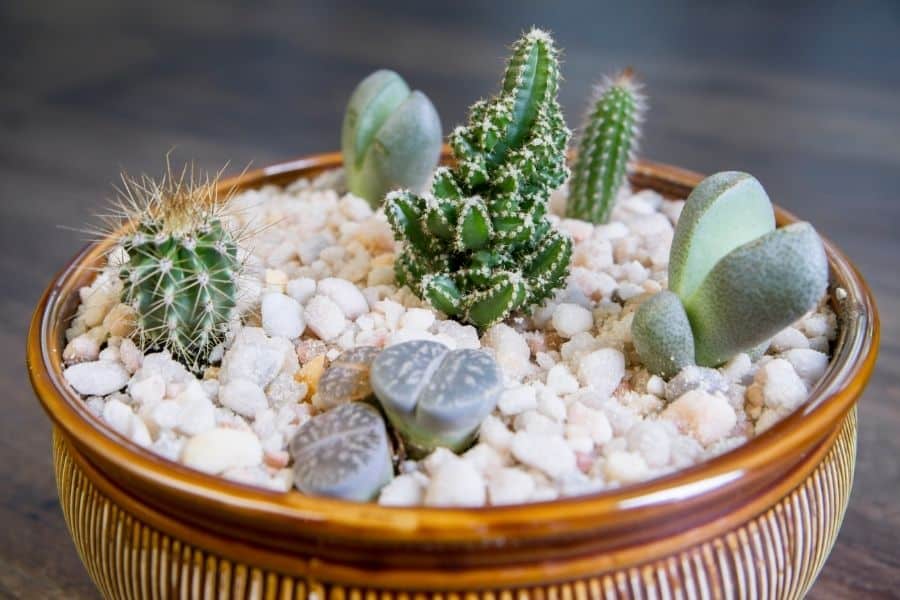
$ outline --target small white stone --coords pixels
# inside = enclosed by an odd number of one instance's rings
[[[468,450],[463,454],[462,459],[469,462],[482,474],[488,474],[504,466],[506,462],[503,455],[490,445],[482,442],[477,444]]]
[[[524,385],[518,385],[511,388],[508,388],[503,391],[498,402],[498,407],[501,413],[505,415],[516,415],[528,410],[534,410],[537,406],[537,398],[536,391],[532,386]]]
[[[400,319],[400,327],[404,329],[428,330],[435,321],[435,316],[434,312],[428,309],[418,308],[409,308]]]
[[[555,392],[562,395],[573,393],[579,390],[579,385],[578,381],[566,365],[560,363],[553,366],[548,372],[546,378],[546,385]]]
[[[748,354],[744,353],[740,353],[732,358],[721,368],[721,372],[729,382],[743,384],[748,383],[746,380],[751,372],[753,367],[752,362]]]
[[[385,319],[385,323],[390,330],[395,330],[399,325],[400,319],[406,310],[402,305],[389,299],[385,299],[378,302],[374,305],[374,309],[382,313]]]
[[[662,417],[675,423],[683,431],[693,436],[703,445],[709,445],[728,435],[737,423],[735,411],[725,398],[718,394],[710,394],[698,388],[687,392],[670,404],[662,413]]]
[[[511,446],[512,455],[520,462],[544,473],[552,479],[556,479],[576,470],[576,455],[561,436],[526,432],[520,431],[515,434]]]
[[[129,374],[121,363],[106,361],[92,361],[75,364],[66,368],[63,374],[67,382],[79,393],[86,396],[95,395],[102,396],[110,394],[125,387],[129,379]]]
[[[792,411],[805,401],[807,397],[806,387],[790,362],[784,359],[776,358],[768,362],[760,368],[755,377],[754,384],[761,386],[765,404],[768,408],[781,409]]]
[[[263,451],[259,440],[256,435],[251,432],[227,428],[216,428],[197,435],[190,439],[184,446],[181,456],[181,462],[190,467],[212,474],[219,474],[229,469],[245,467],[251,467],[261,464],[263,457]]]
[[[461,349],[467,348],[478,349],[482,346],[479,339],[477,330],[472,325],[463,325],[453,320],[443,320],[437,322],[434,327],[437,336],[446,336],[450,338],[454,341],[454,348]]]
[[[308,300],[314,295],[316,288],[316,281],[310,278],[302,277],[303,278],[292,279],[287,282],[286,287],[286,293],[298,302],[302,304]]]
[[[246,379],[233,379],[219,389],[219,401],[224,406],[243,416],[253,417],[259,412],[269,407],[265,392],[255,383]]]
[[[141,405],[149,406],[158,403],[163,399],[166,389],[166,383],[160,374],[152,374],[149,376],[132,383],[129,387],[129,392],[134,401]]]
[[[593,325],[593,315],[589,310],[576,304],[566,303],[561,303],[556,308],[551,319],[552,325],[559,335],[565,338],[569,338],[578,333],[589,331]]]
[[[639,454],[633,452],[623,451],[616,451],[608,454],[604,467],[604,472],[607,478],[613,481],[624,483],[630,483],[639,481],[645,478],[648,472],[648,466],[643,457]]]
[[[452,461],[456,461],[461,459],[454,453],[445,447],[438,447],[433,451],[422,461],[422,465],[426,471],[431,475],[434,475],[437,471],[445,462]]]
[[[525,431],[533,433],[562,436],[564,429],[562,424],[550,418],[536,410],[528,410],[516,416],[514,422],[514,429],[517,431]]]
[[[483,345],[494,350],[496,359],[506,376],[515,380],[519,380],[534,370],[530,360],[530,349],[525,338],[518,332],[502,322],[491,327],[482,338]]]
[[[63,359],[66,364],[72,364],[97,360],[100,350],[100,345],[93,335],[85,334],[81,334],[70,341],[66,346],[63,352]]]
[[[186,435],[196,435],[207,431],[215,427],[215,407],[206,395],[198,381],[194,380],[175,398],[179,405],[180,409],[176,426],[177,430]]]
[[[109,345],[101,351],[97,357],[99,360],[115,362],[120,362],[120,355],[118,347]]]
[[[133,413],[131,408],[118,400],[112,399],[107,402],[103,409],[102,416],[105,421],[115,430],[137,444],[146,447],[151,445],[152,439],[148,429],[142,420],[137,415]]]
[[[517,468],[503,468],[490,473],[488,483],[488,496],[491,505],[499,506],[527,502],[535,491],[535,480],[526,472]]]
[[[385,340],[385,347],[386,347],[414,340],[425,340],[442,342],[442,340],[430,332],[420,329],[397,329]]]
[[[482,423],[479,430],[479,440],[484,442],[490,445],[499,451],[507,451],[511,443],[513,434],[500,419],[490,414]]]
[[[613,434],[612,427],[606,415],[601,411],[593,409],[580,402],[576,401],[570,404],[568,408],[568,423],[584,427],[593,442],[599,445],[605,444],[611,439]]]
[[[627,435],[628,449],[640,454],[650,467],[664,467],[670,460],[670,436],[665,426],[658,422],[652,421],[643,421],[638,423],[630,429]]]
[[[353,320],[369,311],[369,307],[365,297],[357,286],[345,279],[330,277],[319,281],[317,287],[317,294],[326,296],[339,306],[346,318]]]
[[[326,341],[336,338],[347,326],[344,310],[330,298],[322,295],[315,295],[307,304],[305,308],[305,315],[308,327],[321,339]]]
[[[651,375],[647,381],[646,388],[647,392],[661,398],[665,397],[665,380],[657,375]]]
[[[787,327],[775,335],[770,342],[770,347],[776,352],[783,352],[787,350],[798,348],[809,348],[809,341],[805,335],[799,330],[793,327]]]
[[[131,339],[126,338],[121,341],[119,348],[120,360],[128,372],[133,374],[140,369],[144,357],[141,351]]]
[[[181,408],[178,402],[174,400],[163,400],[149,406],[142,414],[153,427],[164,430],[169,430],[174,429],[177,425],[179,416],[181,412]]]
[[[462,460],[446,461],[432,477],[425,494],[424,501],[425,506],[444,507],[476,507],[484,505],[486,500],[486,494],[485,483],[481,475],[471,463]]]
[[[583,385],[592,387],[600,396],[609,397],[620,383],[625,374],[625,364],[624,355],[617,350],[610,348],[601,348],[581,357],[578,362],[577,376]]]
[[[556,422],[563,422],[566,418],[566,405],[553,390],[543,387],[538,394],[538,411]]]
[[[303,333],[305,326],[303,315],[303,310],[299,302],[293,298],[282,293],[270,292],[263,296],[261,305],[262,323],[263,328],[268,335],[284,337],[290,339],[295,339]]]
[[[789,350],[781,355],[782,357],[789,361],[800,378],[810,387],[820,380],[823,377],[828,365],[829,357],[824,353],[809,349],[800,348]]]
[[[387,506],[413,506],[421,504],[424,498],[424,487],[418,478],[409,474],[403,474],[396,477],[381,490],[378,499],[379,504]]]
[[[807,337],[811,338],[822,337],[827,337],[834,332],[834,326],[824,314],[815,313],[801,320],[800,326]]]

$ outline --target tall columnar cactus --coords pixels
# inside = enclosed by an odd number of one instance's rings
[[[119,266],[119,276],[123,283],[122,301],[135,309],[135,340],[143,350],[169,350],[175,358],[196,371],[203,367],[213,346],[221,341],[236,303],[238,275],[241,267],[236,236],[222,220],[223,198],[219,197],[215,179],[196,180],[186,169],[176,176],[170,170],[159,182],[146,177],[139,180],[122,177],[125,184],[122,205],[129,224],[119,243],[127,254],[127,260]]]
[[[418,195],[406,189],[389,193],[384,209],[402,248],[395,267],[398,284],[405,284],[439,310],[483,328],[501,320],[515,310],[539,304],[566,280],[572,241],[552,227],[546,216],[549,194],[567,178],[565,151],[569,135],[556,98],[558,83],[558,54],[550,35],[535,28],[515,43],[499,95],[489,101],[479,101],[471,107],[468,126],[456,128],[449,138],[457,166],[437,169],[430,194]]]
[[[380,205],[388,191],[400,187],[421,191],[437,165],[440,155],[442,136],[440,119],[436,110],[428,98],[421,91],[412,91],[398,74],[389,70],[379,70],[366,77],[356,88],[346,109],[342,132],[342,149],[349,191],[364,198],[374,206]]]
[[[828,278],[828,263],[821,240],[810,224],[800,222],[776,230],[773,209],[766,193],[757,180],[746,173],[722,172],[707,178],[696,187],[687,200],[675,231],[669,262],[669,291],[663,291],[643,303],[636,312],[631,326],[635,348],[649,370],[668,377],[691,363],[714,367],[742,352],[751,352],[815,306],[825,292]]]
[[[567,216],[597,223],[608,222],[618,192],[625,179],[627,169],[635,151],[646,103],[638,85],[634,81],[631,69],[627,69],[615,78],[605,78],[604,82],[596,87],[583,125],[566,208]]]

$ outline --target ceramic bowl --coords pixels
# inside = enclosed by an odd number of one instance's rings
[[[878,321],[873,296],[855,268],[837,247],[826,241],[833,289],[842,288],[847,295],[834,306],[841,319],[831,365],[803,407],[749,443],[709,461],[658,479],[592,495],[545,503],[481,509],[392,508],[261,490],[203,474],[158,457],[123,438],[93,416],[79,397],[63,382],[61,355],[67,323],[77,306],[79,287],[87,284],[111,240],[85,247],[54,279],[36,307],[28,339],[27,361],[35,392],[53,423],[53,456],[61,506],[77,549],[94,582],[107,598],[375,599],[508,600],[518,599],[579,600],[587,598],[801,598],[810,587],[835,541],[850,494],[854,468],[857,431],[855,405],[871,373],[878,346]],[[246,188],[283,183],[341,165],[340,154],[324,154],[259,169],[221,184]],[[684,198],[702,176],[666,165],[640,162],[632,175],[632,185]],[[795,220],[786,211],[776,211],[780,225]]]

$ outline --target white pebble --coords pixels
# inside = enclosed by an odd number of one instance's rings
[[[488,495],[490,504],[495,506],[521,503],[528,501],[536,489],[534,479],[526,472],[517,468],[502,468],[490,474],[488,482]]]
[[[229,469],[245,467],[251,467],[261,464],[263,457],[263,451],[259,440],[253,432],[226,428],[216,428],[197,435],[187,441],[182,451],[181,460],[187,466],[212,474],[219,474]]]
[[[577,380],[566,365],[560,363],[553,366],[548,372],[546,378],[546,385],[555,392],[562,395],[573,393],[579,390],[579,384]]]
[[[646,391],[651,394],[661,398],[665,397],[665,380],[657,375],[651,375],[646,384]]]
[[[566,303],[561,303],[556,308],[551,319],[552,325],[559,335],[565,338],[570,338],[577,333],[589,331],[593,325],[593,317],[591,312],[587,309],[576,304]]]
[[[498,403],[498,407],[501,413],[505,415],[516,415],[528,410],[534,410],[537,406],[537,397],[535,389],[531,386],[525,385],[518,385],[514,387],[505,389],[502,393]]]
[[[782,354],[782,357],[789,361],[800,378],[810,387],[823,377],[828,365],[829,359],[826,354],[810,349],[799,348],[790,350]]]
[[[281,293],[271,292],[263,296],[261,305],[262,323],[263,328],[268,335],[284,337],[290,339],[295,339],[303,333],[305,326],[302,307],[298,301],[291,297]]]
[[[806,400],[807,392],[805,385],[790,362],[784,359],[778,358],[769,361],[758,370],[753,383],[761,387],[765,403],[769,408],[782,409],[789,411],[794,409]]]
[[[78,336],[71,340],[66,346],[63,352],[63,360],[68,364],[73,364],[81,362],[94,361],[98,358],[100,345],[97,339],[93,336],[86,333]]]
[[[624,355],[617,350],[610,348],[604,348],[594,351],[580,358],[578,362],[577,376],[583,385],[592,387],[600,396],[610,397],[621,381],[625,374],[625,364]]]
[[[255,383],[246,379],[233,379],[219,389],[219,401],[224,406],[243,416],[252,417],[269,406],[265,392]]]
[[[339,306],[346,318],[353,320],[369,311],[369,307],[365,297],[357,286],[345,279],[330,277],[319,281],[317,287],[317,293],[326,296]]]
[[[463,454],[462,459],[472,464],[480,473],[485,474],[491,473],[504,466],[506,462],[503,455],[492,446],[486,443],[478,443]]]
[[[504,451],[508,450],[512,440],[513,434],[500,419],[490,414],[482,423],[479,430],[479,440],[484,442],[490,445],[499,451]]]
[[[515,434],[512,441],[511,450],[516,459],[522,463],[543,472],[552,479],[560,478],[576,469],[576,455],[561,436],[526,432],[521,430]]]
[[[112,399],[107,402],[103,409],[102,416],[105,421],[115,430],[137,444],[146,447],[151,445],[152,439],[148,429],[141,418],[132,412],[131,408],[118,400]]]
[[[179,405],[180,409],[176,426],[177,430],[186,435],[196,435],[207,431],[215,427],[215,407],[205,393],[198,381],[194,380],[175,398]]]
[[[379,503],[386,506],[414,506],[422,503],[424,496],[424,487],[418,478],[409,474],[403,474],[396,477],[383,488],[380,492],[378,500]]]
[[[433,475],[440,469],[443,464],[449,461],[455,461],[460,460],[457,455],[447,448],[443,447],[438,447],[433,451],[422,461],[422,465],[428,474]]]
[[[486,500],[486,492],[484,480],[481,475],[471,463],[461,460],[454,460],[443,463],[431,479],[425,494],[424,501],[425,506],[444,507],[476,507],[484,505]]]
[[[729,382],[745,384],[745,380],[751,372],[753,367],[752,362],[748,354],[744,353],[740,353],[728,361],[725,365],[721,367],[721,372]]]
[[[302,304],[308,300],[314,295],[316,288],[316,281],[310,278],[303,277],[303,278],[289,280],[286,286],[286,293],[298,302]]]
[[[95,395],[102,396],[107,395],[124,387],[130,378],[129,374],[121,363],[106,361],[92,361],[75,364],[66,368],[63,374],[67,382],[79,393],[86,396]]]
[[[262,387],[268,385],[276,376],[288,359],[287,353],[296,359],[296,355],[290,342],[283,340],[284,345],[275,339],[269,339],[261,328],[243,327],[236,336],[233,345],[224,355],[219,376],[220,383],[225,383],[232,379],[247,379],[253,381]]]
[[[506,376],[515,380],[519,380],[533,370],[530,360],[530,349],[525,338],[518,332],[502,322],[493,326],[487,331],[482,339],[483,345],[494,350],[497,361]]]
[[[163,399],[166,389],[166,383],[160,374],[153,374],[142,379],[134,381],[129,385],[129,393],[135,402],[139,404],[148,406],[158,403]]]
[[[698,388],[687,392],[678,398],[668,406],[662,414],[663,418],[673,421],[683,431],[691,435],[703,445],[708,445],[726,436],[734,427],[737,421],[736,415],[733,408],[724,397],[718,394],[710,394]]]
[[[639,481],[647,476],[648,470],[648,466],[643,457],[639,454],[627,451],[616,451],[608,454],[604,467],[604,473],[608,479],[622,483],[630,483]]]
[[[805,335],[799,330],[793,327],[787,327],[775,335],[770,342],[770,347],[776,352],[783,352],[787,350],[798,348],[809,348],[809,341]]]
[[[666,465],[670,458],[670,436],[665,427],[661,423],[653,421],[642,421],[631,428],[627,435],[628,449],[640,454],[650,467],[661,467]]]
[[[133,374],[140,369],[144,357],[141,351],[131,339],[126,338],[121,341],[119,348],[120,359],[128,372]]]
[[[566,418],[566,405],[553,390],[545,387],[538,391],[538,411],[556,422],[563,422]]]
[[[435,320],[435,316],[434,312],[428,309],[416,308],[409,308],[400,319],[400,327],[404,329],[425,330],[429,329]]]
[[[320,339],[328,341],[335,338],[344,331],[347,325],[345,314],[341,307],[330,298],[323,295],[315,295],[307,304],[305,308],[305,314],[307,325]]]
[[[576,401],[570,404],[568,408],[568,422],[572,424],[584,427],[593,442],[599,445],[605,444],[611,439],[613,434],[612,427],[606,415],[601,411],[589,407],[580,402]]]

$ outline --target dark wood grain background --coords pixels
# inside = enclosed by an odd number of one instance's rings
[[[23,363],[26,326],[34,303],[54,273],[82,244],[79,234],[58,227],[84,225],[103,204],[120,169],[159,174],[167,151],[213,169],[229,161],[236,168],[337,148],[343,105],[356,82],[377,67],[393,67],[434,100],[447,129],[462,119],[469,103],[496,90],[507,45],[533,23],[551,29],[565,52],[561,101],[574,127],[592,82],[611,70],[632,64],[646,83],[651,106],[641,154],[704,172],[735,168],[755,173],[775,200],[813,223],[853,257],[874,289],[881,308],[883,339],[878,369],[860,406],[859,460],[853,497],[838,542],[810,597],[819,598],[900,598],[900,264],[900,2],[782,2],[775,4],[724,2],[546,2],[407,2],[373,3],[150,2],[20,0],[0,3],[0,383],[4,402],[0,429],[0,596],[22,598],[97,598],[70,541],[57,504],[49,451],[49,424],[32,396]]]

